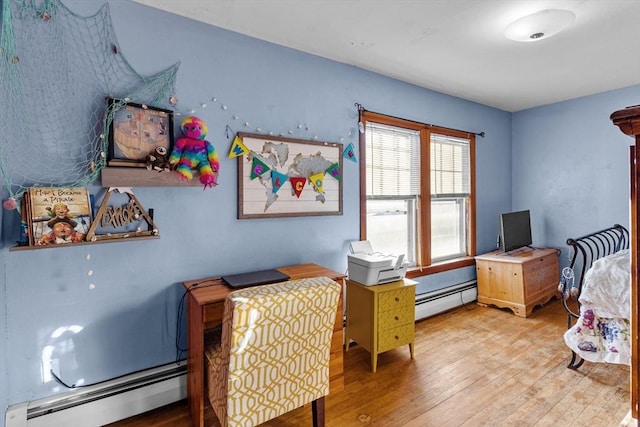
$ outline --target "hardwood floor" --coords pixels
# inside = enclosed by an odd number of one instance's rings
[[[474,303],[416,323],[415,359],[410,359],[408,346],[379,355],[377,373],[370,372],[370,354],[355,344],[344,356],[345,388],[342,392],[330,395],[326,398],[326,419],[328,427],[373,426],[414,426],[418,427],[474,426],[576,426],[605,427],[618,426],[630,410],[630,371],[628,366],[586,363],[576,372],[566,368],[570,355],[562,336],[566,328],[566,317],[560,301],[554,300],[542,307],[537,307],[529,318],[517,317],[507,310],[478,306]],[[111,425],[115,427],[139,427],[143,426],[170,427],[192,426],[185,400]],[[266,423],[263,426],[311,426],[310,404]],[[207,426],[219,426],[219,422],[209,407],[206,414]]]

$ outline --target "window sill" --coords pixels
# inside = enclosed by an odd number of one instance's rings
[[[469,266],[475,265],[475,258],[472,256],[469,256],[448,260],[422,267],[415,267],[406,272],[406,278],[414,278],[442,272],[456,269]]]

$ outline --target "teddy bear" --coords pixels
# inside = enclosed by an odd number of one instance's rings
[[[154,170],[159,172],[166,171],[170,171],[170,166],[167,154],[167,149],[162,146],[157,146],[154,153],[147,155],[147,170]]]
[[[219,160],[214,145],[205,139],[208,132],[208,128],[204,121],[197,117],[193,116],[188,116],[183,119],[180,126],[183,136],[177,139],[169,159],[169,163],[183,179],[185,181],[190,181],[193,177],[192,170],[196,170],[201,174],[199,179],[205,188],[218,185],[216,177],[219,170]]]

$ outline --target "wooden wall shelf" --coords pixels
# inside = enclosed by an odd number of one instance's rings
[[[21,251],[35,250],[57,248],[69,247],[73,247],[85,245],[90,245],[106,243],[125,242],[145,240],[158,239],[161,237],[159,236],[142,236],[140,237],[134,237],[120,238],[108,239],[93,241],[85,241],[73,243],[52,245],[36,246],[16,246],[9,249],[10,252]]]
[[[189,182],[184,182],[175,171],[170,171],[160,172],[151,170],[151,172],[145,168],[119,167],[104,167],[101,172],[101,179],[102,187],[153,187],[176,186],[188,187],[192,186],[201,187],[202,185],[199,181],[199,174],[194,171],[194,178]]]

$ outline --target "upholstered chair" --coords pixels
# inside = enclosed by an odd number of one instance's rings
[[[225,311],[221,331],[207,334],[206,347],[208,398],[222,426],[255,426],[311,402],[314,426],[324,424],[324,398],[329,392],[329,366],[331,342],[341,286],[325,276],[243,289],[230,293],[225,302]]]

